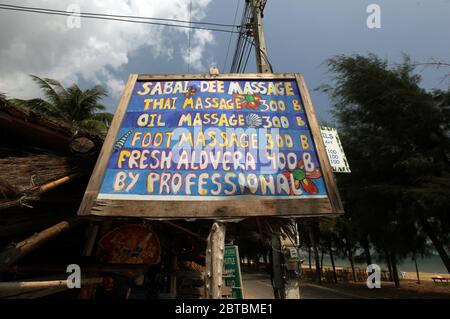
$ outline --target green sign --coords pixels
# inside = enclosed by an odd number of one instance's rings
[[[234,245],[226,245],[224,255],[224,262],[223,277],[225,282],[225,286],[232,288],[232,297],[235,299],[243,299],[243,289],[239,255],[238,246]]]

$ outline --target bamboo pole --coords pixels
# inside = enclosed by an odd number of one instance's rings
[[[63,221],[40,232],[35,234],[28,238],[22,241],[7,248],[0,253],[0,269],[6,268],[10,266],[17,261],[29,253],[33,251],[38,248],[51,239],[73,227],[75,225],[81,223],[81,220],[71,219],[73,220]]]
[[[85,175],[84,171],[83,173],[76,173],[66,176],[40,186],[38,189],[38,194],[41,194],[71,181],[74,179],[79,177]]]
[[[0,291],[11,290],[16,290],[33,289],[44,288],[63,287],[63,286],[67,287],[67,279],[65,280],[39,281],[34,281],[12,282],[0,282]],[[102,283],[103,279],[102,277],[96,277],[92,278],[87,278],[81,279],[81,285],[88,285]]]
[[[1,299],[35,299],[59,293],[64,291],[67,290],[67,287],[51,287],[53,288],[35,289],[28,290],[22,291],[9,291],[9,294],[4,294],[0,296]]]
[[[28,201],[39,200],[38,196],[43,194],[50,190],[67,183],[86,174],[86,172],[78,172],[80,173],[75,173],[58,179],[40,186],[25,190],[20,198],[5,202],[0,204],[0,210],[1,210],[17,206],[24,206],[31,207],[25,203]]]
[[[145,271],[151,266],[143,264],[80,264],[80,268],[82,269],[84,273],[95,272],[99,273],[104,272],[126,271],[135,272]],[[21,274],[34,273],[45,273],[66,274],[66,269],[67,265],[43,264],[36,264],[32,265],[15,265],[5,270],[10,273],[17,273]]]

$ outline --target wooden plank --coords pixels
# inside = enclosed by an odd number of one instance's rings
[[[103,179],[105,170],[115,141],[128,106],[138,76],[135,74],[131,74],[126,85],[124,92],[118,106],[110,128],[98,158],[85,193],[82,202],[78,211],[78,215],[89,215],[93,204],[96,198]]]
[[[247,79],[252,80],[264,79],[268,80],[281,79],[295,79],[295,73],[281,73],[277,74],[269,73],[254,73],[252,74],[232,73],[229,74],[221,74],[217,75],[203,74],[144,74],[138,75],[137,81],[154,81],[159,80],[163,81],[165,80],[169,81],[176,80],[212,80],[210,79],[219,80],[243,80]]]
[[[293,199],[262,200],[254,199],[220,200],[214,201],[133,201],[132,204],[128,201],[124,200],[101,200],[95,202],[92,209],[92,214],[99,216],[132,217],[146,217],[165,216],[175,218],[211,218],[253,216],[301,216],[310,215],[317,216],[317,212],[324,214],[331,214],[333,212],[330,202],[327,198],[315,199],[308,198],[303,200]]]
[[[340,213],[344,213],[344,211],[332,169],[328,159],[325,146],[321,134],[315,111],[304,78],[302,74],[296,74],[296,80],[304,105],[305,111],[312,135],[318,158],[325,182],[333,213],[339,214]]]

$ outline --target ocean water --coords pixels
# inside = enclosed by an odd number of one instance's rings
[[[419,272],[434,273],[439,274],[446,274],[448,273],[441,259],[438,255],[433,255],[423,258],[418,257],[417,261]],[[398,266],[398,271],[411,272],[416,272],[414,262],[411,258],[407,258],[400,262]],[[335,258],[335,267],[350,267],[350,262],[346,259],[339,258]],[[331,267],[331,260],[329,255],[324,255],[323,261],[323,265],[327,267]],[[378,264],[384,270],[388,270],[387,265],[383,262],[373,258],[372,262]],[[309,265],[308,257],[307,253],[302,252],[301,255],[304,260],[303,265]],[[355,262],[355,267],[366,268],[367,265],[364,263],[359,263]],[[314,260],[312,256],[312,262],[314,266]]]

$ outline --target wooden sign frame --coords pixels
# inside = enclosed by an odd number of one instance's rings
[[[218,75],[200,74],[144,75],[130,75],[96,164],[78,212],[80,216],[142,217],[146,218],[165,219],[208,218],[212,219],[259,216],[298,217],[338,214],[343,213],[343,207],[335,181],[333,172],[329,162],[312,102],[302,74],[296,73],[286,73],[284,74],[222,74]],[[276,199],[259,199],[256,195],[250,199],[220,200],[159,201],[153,200],[113,200],[97,199],[107,165],[135,86],[137,81],[165,81],[185,80],[289,80],[296,81],[302,100],[326,187],[328,198]]]

